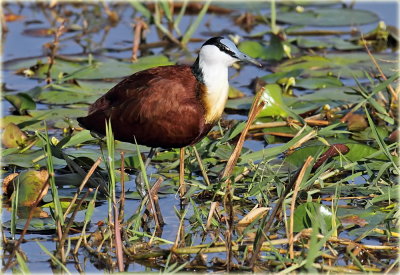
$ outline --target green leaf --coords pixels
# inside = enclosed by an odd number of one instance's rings
[[[379,73],[367,54],[363,53],[333,53],[322,56],[300,56],[296,58],[290,59],[279,64],[274,70],[277,72],[289,72],[295,70],[303,70],[301,76],[305,76],[310,77],[310,76],[317,77],[332,75],[343,78],[365,77],[365,71]],[[397,58],[393,55],[389,54],[376,54],[374,55],[385,75],[391,76],[396,73],[393,69],[394,65],[387,62],[381,60],[391,60]]]
[[[81,144],[88,141],[95,140],[95,138],[91,135],[89,130],[84,130],[76,133],[68,139],[68,141],[63,144],[62,147],[62,148],[75,146],[76,145]]]
[[[326,41],[319,39],[320,40],[307,38],[302,37],[298,37],[296,40],[296,43],[298,47],[303,48],[319,48],[317,49],[327,48],[331,46],[331,44],[327,41]]]
[[[9,123],[4,129],[2,135],[2,144],[7,148],[16,148],[23,147],[26,139],[27,139],[27,137],[25,133],[21,131],[21,130],[18,126],[13,123]]]
[[[8,101],[12,104],[19,114],[26,114],[27,109],[28,110],[34,110],[36,109],[36,105],[35,103],[29,95],[24,93],[19,93],[15,95],[6,95],[5,98]]]
[[[283,100],[282,93],[282,89],[280,85],[274,84],[268,84],[263,88],[266,88],[261,98],[265,103],[263,110],[258,114],[257,118],[264,117],[275,116],[286,117],[290,116],[297,119],[300,121],[303,120],[296,114],[287,106]]]
[[[323,229],[323,233],[329,231],[333,229],[332,224],[332,213],[330,209],[326,206],[318,203],[312,202],[308,202],[302,204],[297,207],[294,213],[294,223],[293,227],[295,232],[299,232],[304,229],[312,227],[312,219],[318,219],[320,224],[320,229]],[[340,220],[336,217],[336,224],[340,224]]]
[[[347,26],[362,25],[377,22],[380,18],[374,13],[369,11],[363,10],[350,9],[340,8],[335,9],[333,8],[323,8],[319,9],[308,10],[303,12],[282,12],[278,13],[277,17],[278,21],[290,24],[302,25],[311,26],[323,26],[327,27],[338,26]]]
[[[41,199],[47,192],[48,188],[42,189],[49,178],[49,173],[45,170],[38,171],[32,170],[28,170],[20,173],[17,177],[13,179],[14,185],[19,184],[18,201],[18,206],[31,206],[35,202],[38,197]],[[44,191],[41,193],[43,189]]]
[[[266,76],[261,77],[261,79],[262,79],[268,83],[272,83],[280,81],[279,80],[288,78],[293,77],[298,78],[296,77],[300,76],[303,70],[299,69],[297,70],[285,71],[281,72],[277,72],[265,75]]]
[[[252,41],[244,41],[240,43],[238,48],[244,53],[254,58],[258,58],[266,60],[275,60],[280,61],[284,56],[284,52],[283,45],[281,39],[277,36],[272,34],[271,37],[269,46],[266,47],[262,44],[258,42]]]
[[[334,77],[327,76],[325,77],[305,78],[296,79],[295,87],[306,89],[310,89],[314,90],[317,89],[335,87],[339,87],[343,86],[343,84],[338,78]]]
[[[185,45],[187,44],[200,24],[203,18],[206,13],[211,2],[211,0],[207,0],[203,5],[202,9],[201,10],[196,17],[196,18],[193,23],[189,26],[184,35],[181,41],[182,44]]]
[[[90,65],[86,62],[76,62],[68,61],[56,58],[56,62],[53,66],[51,71],[53,76],[58,76],[62,75],[64,81],[71,79],[100,79],[119,78],[127,76],[139,71],[159,66],[170,65],[173,63],[169,62],[167,57],[163,55],[155,55],[143,57],[133,63],[119,61],[111,58],[103,58],[93,61]],[[46,59],[31,58],[22,60],[8,61],[5,66],[9,70],[15,70],[22,71],[29,68],[34,72],[33,77],[45,79],[48,68],[48,64],[45,63]]]
[[[148,19],[149,19],[153,16],[152,15],[151,11],[144,6],[140,1],[132,0],[130,0],[129,3],[133,6],[135,10],[139,12],[145,17]]]
[[[377,202],[394,200],[398,201],[400,199],[399,190],[400,192],[400,187],[399,185],[395,185],[395,186],[381,188],[382,192],[382,194],[378,196],[374,197],[370,200],[370,203],[373,204],[377,203]]]
[[[43,103],[57,105],[62,105],[78,103],[92,103],[100,96],[98,95],[90,95],[82,93],[67,91],[46,91],[48,92],[43,92],[39,95],[38,100],[39,100]]]

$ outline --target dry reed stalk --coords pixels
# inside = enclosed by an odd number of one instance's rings
[[[264,91],[264,87],[261,87],[256,94],[249,112],[248,119],[246,123],[245,127],[241,134],[237,143],[227,163],[221,178],[225,178],[226,190],[225,188],[224,207],[228,215],[226,236],[227,254],[226,270],[229,272],[231,268],[233,251],[232,253],[232,238],[234,217],[233,208],[233,194],[232,183],[230,177],[236,164],[239,157],[247,134],[249,130],[251,125],[258,114],[263,108],[265,104],[264,100],[260,102],[261,97]]]
[[[136,18],[135,19],[135,24],[133,25],[134,29],[134,38],[132,48],[131,62],[137,61],[137,54],[140,47],[140,43],[143,32],[147,29],[148,29],[148,25],[139,17],[138,17]]]
[[[179,175],[179,190],[181,201],[183,200],[184,196],[186,193],[186,185],[184,179],[184,166],[185,152],[185,148],[180,148],[180,156]]]
[[[383,80],[384,78],[385,82],[387,79],[378,63],[377,62],[374,56],[373,56],[368,48],[366,41],[364,39],[363,35],[361,35],[362,41],[367,52],[372,61],[379,72]],[[391,85],[392,84],[388,84],[387,88],[388,88],[394,101],[398,101],[398,96],[396,92]],[[385,103],[387,103],[387,101],[381,93],[380,91],[380,96]]]
[[[250,126],[250,130],[255,130],[267,128],[271,128],[284,126],[288,126],[291,124],[303,125],[302,123],[296,120],[291,120],[290,122],[286,121],[281,121],[269,122],[252,125]],[[312,118],[305,118],[304,120],[308,125],[313,126],[326,126],[331,124],[329,121],[325,120],[318,119]]]
[[[219,205],[219,203],[217,202],[211,202],[210,210],[208,216],[206,226],[206,230],[209,230],[210,229],[212,217],[215,211],[215,210]]]
[[[316,136],[317,136],[317,132],[316,130],[312,130],[299,140],[286,151],[291,152],[295,149],[299,147],[306,142],[310,140]],[[301,131],[300,129],[299,134]],[[298,135],[297,133],[296,137]]]
[[[352,240],[335,237],[329,237],[326,242],[337,243],[343,245],[351,245],[360,247],[367,250],[387,250],[400,251],[400,249],[398,246],[382,245],[371,245],[358,243]],[[300,232],[294,237],[294,241],[298,241],[300,238],[305,237],[310,238],[312,234],[312,228],[307,228],[309,229],[305,229]],[[327,237],[319,233],[315,235],[318,239],[322,239]]]
[[[258,257],[258,255],[261,250],[262,245],[266,238],[266,234],[267,234],[274,220],[281,208],[284,200],[294,185],[295,182],[300,172],[299,170],[286,187],[283,193],[278,200],[269,217],[263,229],[262,229],[264,233],[260,235],[260,238],[256,244],[255,244],[253,253],[252,254],[250,261],[248,264],[253,271],[255,268],[256,261]]]
[[[48,57],[48,68],[46,74],[46,83],[50,84],[52,80],[51,77],[51,69],[55,62],[55,57],[58,47],[60,41],[59,41],[62,34],[66,31],[65,26],[65,20],[63,20],[61,24],[57,29],[54,35],[54,39],[53,42],[49,44],[50,52],[49,56]]]
[[[76,215],[80,208],[83,202],[93,190],[93,189],[90,188],[85,194],[78,202],[68,222],[62,230],[62,234],[59,242],[62,249],[64,248],[64,244],[68,235],[70,229],[72,225]],[[62,255],[62,262],[65,263],[66,261],[66,256],[68,255]]]
[[[64,219],[66,219],[66,217],[69,213],[71,209],[78,197],[81,192],[92,175],[95,171],[98,166],[101,162],[102,161],[101,157],[99,157],[92,166],[83,180],[77,191],[74,196],[64,214]]]
[[[260,133],[250,134],[251,137],[257,137],[267,135],[277,136],[280,137],[292,138],[296,135],[290,133],[274,132],[264,132]]]
[[[210,186],[211,184],[210,180],[209,180],[208,176],[201,159],[199,154],[195,146],[192,146],[193,149],[197,160],[199,164],[200,169],[203,177],[207,185]]]
[[[114,210],[114,228],[115,246],[117,259],[117,263],[119,272],[123,272],[124,270],[123,250],[123,246],[121,238],[121,229],[119,220],[118,209],[116,204],[115,202],[113,206]]]
[[[256,94],[253,100],[253,103],[249,112],[248,119],[244,129],[241,134],[235,148],[228,161],[225,168],[223,173],[222,178],[229,178],[233,171],[241,152],[246,136],[254,120],[260,111],[261,111],[265,104],[264,102],[260,102],[260,99],[264,91],[264,87],[262,87]]]
[[[124,219],[124,214],[125,196],[125,186],[124,175],[125,171],[124,162],[124,152],[122,152],[120,153],[121,159],[121,169],[120,167],[121,175],[121,179],[120,183],[121,187],[121,194],[119,200],[119,222],[122,223],[123,223]]]
[[[295,183],[294,189],[291,202],[290,212],[290,216],[289,237],[288,235],[289,243],[289,253],[290,259],[294,260],[294,252],[293,248],[294,240],[293,232],[294,226],[294,213],[296,200],[300,185],[304,177],[305,173],[311,164],[314,159],[313,157],[309,156],[306,160],[303,166],[300,171]]]
[[[154,202],[155,210],[156,211],[152,214],[156,216],[155,217],[156,229],[161,229],[161,227],[165,224],[163,219],[162,215],[158,201],[158,196],[157,194],[161,185],[163,181],[163,177],[159,177],[157,181],[155,182],[150,191],[150,195]],[[146,210],[150,212],[150,211],[152,207],[150,201],[149,201],[146,207]],[[145,219],[145,215],[144,213],[143,219]]]

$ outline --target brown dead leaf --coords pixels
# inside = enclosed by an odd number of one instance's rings
[[[13,185],[9,183],[12,182],[13,179],[19,175],[19,173],[13,173],[7,176],[3,179],[3,186],[2,184],[3,195],[4,193],[6,197],[10,198],[11,195],[13,191]]]
[[[21,20],[25,17],[21,15],[11,14],[5,14],[5,18],[6,22],[12,22],[16,21]]]
[[[254,208],[239,221],[238,224],[239,225],[244,226],[242,225],[247,225],[251,223],[255,220],[264,216],[270,208],[266,207],[260,207],[258,208]]]
[[[356,215],[349,215],[351,216],[347,216],[341,219],[340,220],[343,226],[344,225],[357,225],[361,227],[363,227],[369,223],[364,219],[363,219]]]
[[[347,115],[345,121],[343,121],[347,123],[347,127],[349,131],[361,131],[367,128],[368,127],[368,123],[364,115],[351,113],[352,114]]]

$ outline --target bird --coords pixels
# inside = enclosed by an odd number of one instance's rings
[[[261,67],[259,62],[240,51],[230,39],[221,36],[208,39],[201,47],[195,62],[191,65],[172,65],[156,67],[137,72],[127,77],[117,84],[106,93],[89,106],[88,116],[76,118],[81,126],[99,135],[105,135],[105,126],[106,120],[110,120],[115,140],[145,145],[151,148],[147,160],[151,159],[155,152],[155,148],[181,148],[180,160],[181,164],[180,171],[183,171],[184,147],[194,145],[207,135],[212,128],[218,121],[223,113],[228,96],[229,85],[228,80],[228,67],[240,60]],[[183,182],[182,174],[179,183]]]

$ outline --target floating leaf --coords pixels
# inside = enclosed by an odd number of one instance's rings
[[[55,29],[51,28],[28,28],[30,29],[25,29],[23,32],[24,35],[36,37],[51,37],[54,35],[55,31]]]
[[[63,105],[77,103],[92,103],[100,96],[96,95],[90,95],[82,93],[66,91],[49,91],[47,92],[42,92],[38,98],[42,103],[51,104]]]
[[[340,53],[336,54],[328,54],[325,56],[302,56],[285,61],[278,65],[275,69],[276,72],[289,72],[295,70],[303,70],[302,75],[309,77],[310,76],[318,77],[322,76],[333,75],[343,78],[365,77],[365,72],[373,72],[377,73],[376,67],[374,65],[367,54],[363,53]],[[383,54],[374,54],[375,57],[384,73],[389,76],[394,75],[393,65],[387,62],[381,60],[391,60],[396,59],[396,56]]]
[[[258,117],[273,116],[287,117],[289,114],[287,107],[283,101],[282,96],[282,89],[279,85],[275,84],[268,84],[265,86],[265,90],[262,96],[262,100],[266,101],[263,110],[259,113]]]
[[[15,95],[7,95],[6,94],[5,99],[11,103],[18,112],[20,114],[26,114],[27,109],[28,110],[32,110],[36,109],[36,105],[32,98],[28,95],[24,93],[19,93]]]
[[[228,94],[228,98],[232,99],[235,98],[239,98],[244,97],[244,93],[232,86],[230,86],[229,89]]]
[[[296,42],[297,46],[301,48],[315,48],[319,49],[328,48],[334,48],[338,50],[352,50],[361,49],[362,47],[361,45],[355,44],[349,41],[336,37],[324,40],[320,39],[313,39],[301,37],[297,37]]]
[[[363,227],[369,223],[364,219],[361,218],[357,215],[350,215],[339,219],[344,227],[347,227],[357,225],[361,227]]]
[[[329,8],[323,8],[319,9],[309,10],[299,13],[294,11],[292,12],[279,12],[276,19],[280,22],[299,25],[314,26],[324,26],[328,27],[337,26],[347,26],[362,25],[376,22],[380,19],[375,13],[368,11],[364,10],[348,9],[343,8],[339,9]]]
[[[39,197],[39,202],[48,191],[48,186],[47,182],[49,175],[47,171],[43,169],[39,171],[33,170],[28,170],[20,173],[19,176],[13,179],[13,185],[19,184],[18,201],[18,206],[31,206]],[[47,186],[43,189],[45,185]]]
[[[296,40],[296,43],[298,47],[303,48],[319,48],[317,49],[327,48],[331,46],[331,44],[327,41],[326,41],[319,39],[320,40],[307,38],[302,37],[298,37]]]
[[[77,132],[72,136],[68,137],[65,141],[62,141],[62,146],[63,148],[67,147],[71,147],[91,140],[95,140],[95,139],[91,134],[89,130],[84,130],[82,131]]]
[[[285,71],[281,72],[277,72],[266,75],[260,78],[263,80],[267,82],[268,83],[272,83],[280,81],[284,81],[282,79],[293,77],[298,78],[296,77],[300,76],[303,70],[302,69],[298,69],[298,70]]]
[[[2,144],[7,148],[16,148],[23,147],[24,143],[27,138],[26,134],[20,130],[20,129],[17,125],[13,123],[9,123],[4,129],[3,131],[2,138]]]
[[[312,202],[308,202],[302,204],[297,207],[294,213],[294,224],[293,226],[294,232],[299,232],[304,229],[311,228],[314,219],[318,219],[322,232],[327,232],[333,229],[332,226],[332,213],[330,209],[324,205],[318,203]],[[340,222],[335,216],[336,224],[340,224]]]
[[[367,128],[368,127],[368,123],[364,115],[351,113],[353,114],[348,115],[346,121],[348,130],[351,131],[361,131]]]
[[[338,78],[334,77],[327,76],[325,77],[306,78],[302,78],[296,79],[295,87],[306,89],[314,89],[312,90],[324,88],[339,87],[343,86],[343,84]]]
[[[245,41],[241,43],[238,48],[243,52],[254,58],[258,58],[266,60],[275,60],[280,61],[284,56],[284,51],[283,44],[281,40],[278,36],[272,34],[271,37],[269,46],[265,46],[260,43],[253,41]]]
[[[6,13],[8,14],[4,14],[5,21],[7,22],[11,22],[21,20],[25,18],[24,16],[10,13]]]
[[[55,59],[55,64],[52,66],[51,73],[52,77],[62,75],[65,79],[102,79],[119,78],[127,76],[139,71],[154,67],[174,64],[169,61],[167,57],[162,55],[146,56],[133,63],[124,62],[109,58],[103,58],[100,60],[94,60],[90,66],[86,60],[80,61],[68,61],[61,59]],[[28,59],[19,59],[7,61],[5,64],[5,69],[10,70],[17,70],[21,73],[28,69],[32,71],[35,78],[47,78],[46,74],[48,70],[48,65],[45,58],[32,58]]]

